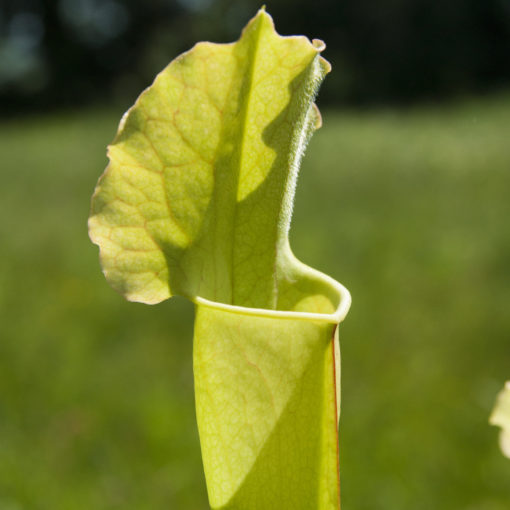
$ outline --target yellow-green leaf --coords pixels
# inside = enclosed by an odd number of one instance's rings
[[[288,250],[286,240],[299,161],[310,134],[320,123],[318,112],[311,101],[329,66],[320,56],[323,43],[311,43],[304,37],[280,37],[275,31],[270,17],[262,10],[246,27],[240,40],[233,44],[199,43],[190,51],[180,56],[158,75],[153,85],[143,93],[121,121],[118,134],[109,148],[110,163],[94,194],[89,236],[100,246],[103,270],[110,283],[130,300],[155,303],[179,293],[192,299],[198,296],[228,304],[285,309],[288,305],[278,292],[285,284]]]
[[[496,404],[490,418],[490,424],[501,427],[500,438],[500,443],[501,449],[504,455],[510,458],[510,381],[508,381],[498,396]]]
[[[197,304],[194,340],[194,364],[198,424],[210,502],[214,509],[338,510],[339,504],[337,435],[339,406],[339,349],[336,331],[350,304],[349,294],[338,282],[296,260],[289,247],[288,236],[298,169],[307,141],[322,121],[313,99],[330,66],[320,55],[325,44],[301,36],[283,37],[276,33],[271,17],[262,9],[248,24],[237,42],[230,44],[201,43],[169,64],[123,117],[116,137],[108,150],[110,162],[95,191],[89,223],[90,238],[99,245],[102,268],[110,284],[130,300],[153,304],[179,293]]]

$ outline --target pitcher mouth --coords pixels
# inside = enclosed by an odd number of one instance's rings
[[[315,321],[337,324],[343,321],[349,310],[351,305],[351,296],[346,287],[324,273],[319,273],[326,284],[327,282],[338,295],[338,304],[334,313],[320,313],[293,311],[278,310],[259,308],[253,308],[227,304],[210,300],[197,296],[191,298],[192,302],[198,305],[205,306],[227,312],[244,315],[285,319]]]

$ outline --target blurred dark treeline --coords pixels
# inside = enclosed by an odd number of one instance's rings
[[[0,114],[10,114],[111,101],[129,104],[136,96],[171,59],[200,40],[229,42],[237,38],[242,27],[261,5],[253,0],[4,0],[0,4]],[[275,19],[278,32],[285,35],[300,33],[327,42],[326,56],[335,68],[321,90],[321,104],[394,104],[443,99],[465,94],[484,93],[510,85],[510,0],[337,0],[268,0],[265,5]]]

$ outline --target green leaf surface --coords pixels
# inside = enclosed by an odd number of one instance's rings
[[[288,235],[298,168],[308,140],[321,121],[313,99],[330,66],[320,55],[325,44],[301,36],[281,37],[276,33],[271,17],[262,9],[246,26],[238,42],[230,44],[201,43],[169,64],[123,117],[116,137],[108,151],[110,162],[95,191],[89,225],[90,238],[99,245],[101,263],[108,282],[129,300],[153,304],[179,293],[197,304],[194,340],[194,363],[197,415],[210,502],[213,509],[339,509],[337,433],[339,405],[339,350],[336,329],[351,304],[349,294],[338,282],[296,260],[289,247]]]
[[[490,418],[490,424],[501,427],[500,442],[501,449],[504,455],[510,458],[510,381],[508,381],[498,396],[496,404]]]
[[[252,315],[206,306],[199,306],[195,326],[194,360],[196,400],[205,471],[211,506],[216,509],[335,509],[339,507],[339,490],[337,441],[339,380],[338,340],[335,336],[336,323],[283,316]]]

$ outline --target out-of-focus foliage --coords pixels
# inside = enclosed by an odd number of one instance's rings
[[[0,5],[0,113],[62,105],[75,105],[116,98],[125,106],[130,103],[139,90],[150,83],[155,72],[198,40],[229,42],[237,38],[239,30],[261,5],[254,0],[5,0]],[[362,103],[411,101],[493,89],[510,84],[510,0],[380,0],[376,3],[366,0],[270,0],[265,4],[278,22],[281,34],[304,33],[324,40],[328,47],[325,55],[337,70],[321,92],[321,103]]]
[[[345,282],[355,298],[348,320],[343,324],[341,454],[343,507],[364,510],[507,510],[510,499],[509,464],[497,448],[497,432],[486,420],[510,365],[510,303],[509,166],[510,97],[506,96],[443,108],[334,114],[323,109],[324,127],[315,134],[302,165],[291,234],[292,247],[299,258]],[[109,288],[98,268],[97,251],[87,238],[88,202],[100,168],[105,167],[104,144],[113,138],[121,109],[0,123],[1,174],[0,203],[0,499],[1,509],[110,510],[207,509],[194,412],[191,359],[192,307],[179,298],[153,307],[126,302]]]
[[[508,381],[501,392],[499,393],[495,407],[490,418],[490,423],[497,426],[501,427],[500,438],[500,443],[501,449],[504,455],[510,458],[510,381]]]

